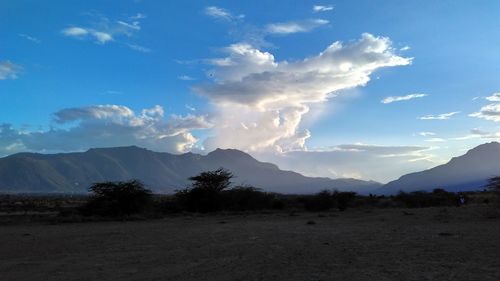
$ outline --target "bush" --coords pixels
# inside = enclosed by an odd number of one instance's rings
[[[412,193],[399,192],[394,198],[394,200],[401,203],[405,206],[409,208],[417,208],[439,206],[452,206],[457,204],[458,200],[458,196],[454,193],[448,192],[443,189],[434,189],[432,193],[422,191],[410,192]]]
[[[356,192],[344,192],[324,190],[314,195],[309,197],[304,197],[300,199],[304,204],[304,209],[311,211],[324,211],[328,210],[332,208],[338,208],[340,211],[344,211],[347,207],[351,207],[353,202],[356,197]]]
[[[488,189],[494,191],[499,197],[500,195],[500,176],[496,176],[489,179],[487,184],[486,187]]]
[[[112,217],[121,216],[127,216],[143,212],[149,205],[152,195],[150,190],[146,189],[140,181],[134,180],[123,182],[105,182],[93,184],[89,189],[92,194],[87,203],[82,208],[83,213],[86,215],[95,215]]]
[[[325,211],[330,209],[334,207],[335,204],[332,192],[328,190],[324,190],[312,196],[300,199],[304,204],[304,208],[309,211]]]
[[[280,201],[275,200],[275,195],[263,192],[256,188],[251,186],[239,186],[222,192],[222,200],[223,208],[229,210],[241,211],[280,208],[279,203]]]

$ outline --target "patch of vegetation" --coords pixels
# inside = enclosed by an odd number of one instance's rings
[[[176,192],[175,196],[176,202],[169,202],[184,210],[192,212],[211,212],[223,210],[240,211],[280,208],[282,205],[276,200],[275,195],[264,192],[252,186],[237,186],[230,189],[231,181],[233,174],[226,170],[222,168],[213,171],[203,172],[196,176],[190,178],[193,183],[191,187]]]
[[[303,202],[305,210],[314,211],[324,211],[329,210],[333,208],[337,208],[338,210],[343,211],[347,209],[348,207],[352,207],[356,198],[356,192],[344,192],[324,190],[314,195],[308,197],[304,196],[299,199]]]
[[[435,189],[431,192],[417,191],[408,193],[404,192],[400,192],[394,197],[394,201],[398,202],[404,206],[404,207],[411,208],[436,207],[434,206],[453,206],[458,204],[459,200],[459,195],[451,192],[448,192],[443,189]]]
[[[144,187],[144,186],[139,180],[130,180],[132,181],[120,182],[105,182],[93,184],[89,189],[92,195],[81,209],[84,215],[95,215],[107,217],[113,217],[128,216],[144,212],[150,205],[152,196],[152,192]]]
[[[401,192],[394,196],[358,195],[353,192],[342,192],[334,190],[324,190],[313,195],[289,195],[265,192],[253,186],[230,186],[234,175],[227,170],[221,168],[216,170],[203,172],[190,178],[192,185],[171,195],[153,195],[140,181],[109,182],[95,183],[89,189],[91,195],[0,195],[0,213],[4,214],[0,222],[22,216],[28,221],[34,220],[38,221],[71,222],[116,219],[137,219],[162,217],[167,214],[186,212],[197,212],[204,213],[222,211],[245,211],[287,210],[292,216],[301,211],[319,212],[333,210],[343,211],[349,208],[369,208],[364,212],[371,212],[373,208],[417,208],[459,206],[465,204],[482,204],[488,207],[484,217],[491,218],[498,218],[500,196],[500,177],[491,178],[487,187],[492,191],[457,193],[448,192],[443,189],[436,189],[431,192]],[[449,221],[449,215],[440,212],[435,218],[441,221]],[[414,215],[410,212],[403,211],[403,215]]]
[[[499,196],[500,196],[500,176],[496,176],[489,179],[487,184],[486,187],[488,189],[494,192]]]

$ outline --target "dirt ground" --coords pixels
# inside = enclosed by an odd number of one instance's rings
[[[454,208],[349,210],[345,212],[309,213],[275,213],[178,216],[146,221],[73,223],[52,225],[36,223],[0,226],[0,281],[38,280],[274,280],[419,280],[500,280],[500,219],[488,219],[483,216],[484,210],[476,207]]]

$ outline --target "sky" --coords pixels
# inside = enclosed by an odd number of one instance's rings
[[[245,151],[262,161],[273,162],[283,169],[291,169],[309,176],[346,177],[387,182],[407,173],[423,170],[446,162],[479,144],[500,140],[500,53],[497,48],[500,44],[500,1],[158,1],[141,0],[105,1],[56,1],[0,0],[0,157],[21,152],[55,153],[86,150],[90,148],[135,145],[158,151],[174,153],[207,153],[217,148],[233,148]]]

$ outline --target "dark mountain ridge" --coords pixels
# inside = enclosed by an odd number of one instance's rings
[[[379,189],[376,193],[387,194],[393,194],[399,191],[415,191],[420,190],[429,191],[435,188],[442,188],[453,192],[461,191],[482,190],[488,179],[494,176],[500,176],[500,143],[496,142],[492,142],[480,145],[468,151],[462,156],[452,158],[448,163],[426,170],[419,172],[407,174],[394,181],[388,183]]]
[[[187,153],[178,155],[167,153],[155,152],[134,146],[128,147],[102,148],[89,149],[85,152],[50,154],[28,153],[20,153],[5,157],[0,159],[0,192],[17,193],[85,193],[90,185],[95,182],[106,181],[120,181],[132,179],[139,179],[155,192],[170,193],[177,189],[185,187],[189,184],[188,178],[201,172],[223,167],[231,171],[236,177],[232,180],[236,184],[246,184],[255,186],[267,191],[285,193],[314,193],[324,189],[350,190],[362,193],[371,191],[381,186],[378,182],[350,179],[335,179],[316,177],[306,177],[296,172],[280,170],[275,164],[260,162],[251,156],[241,151],[233,149],[217,149],[205,155]]]

